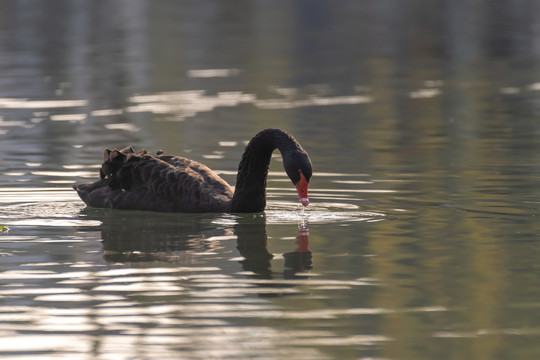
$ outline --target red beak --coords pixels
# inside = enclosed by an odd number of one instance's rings
[[[307,181],[305,177],[301,172],[300,175],[300,179],[296,185],[297,190],[300,201],[305,208],[309,205],[308,192],[309,181]]]

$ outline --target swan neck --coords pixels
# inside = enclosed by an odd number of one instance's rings
[[[295,148],[296,141],[288,134],[281,130],[275,129],[267,129],[256,135],[247,145],[239,165],[234,195],[231,201],[231,212],[258,212],[263,211],[266,205],[266,193],[267,177],[272,154],[275,149],[279,149],[283,154]]]

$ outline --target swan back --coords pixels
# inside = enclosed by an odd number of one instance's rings
[[[205,165],[183,157],[163,155],[151,156],[143,150],[137,155],[130,146],[121,150],[105,150],[103,163],[100,170],[100,181],[89,184],[76,185],[75,189],[83,200],[90,206],[123,209],[130,209],[173,212],[220,212],[227,211],[233,195],[232,188],[222,179]]]

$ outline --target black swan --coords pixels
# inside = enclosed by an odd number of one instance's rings
[[[120,150],[105,150],[103,163],[100,170],[100,180],[92,183],[75,185],[74,189],[86,204],[93,207],[171,212],[234,212],[243,213],[264,211],[266,203],[266,182],[272,152],[277,148],[281,152],[286,173],[297,189],[300,201],[304,207],[309,204],[308,195],[308,188],[312,174],[311,162],[307,153],[291,134],[279,129],[266,129],[256,134],[246,147],[238,168],[235,190],[227,183],[205,165],[182,157],[165,155],[160,150],[156,156],[148,155],[144,149],[137,155],[130,146]]]

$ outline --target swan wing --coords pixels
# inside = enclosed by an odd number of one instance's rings
[[[123,209],[130,209],[175,212],[226,212],[233,194],[232,188],[222,179],[205,165],[182,157],[164,156],[152,156],[143,151],[139,154],[134,153],[132,147],[119,150],[105,150],[104,161],[100,170],[100,180],[94,183],[79,185],[75,187],[82,199],[90,206]]]

